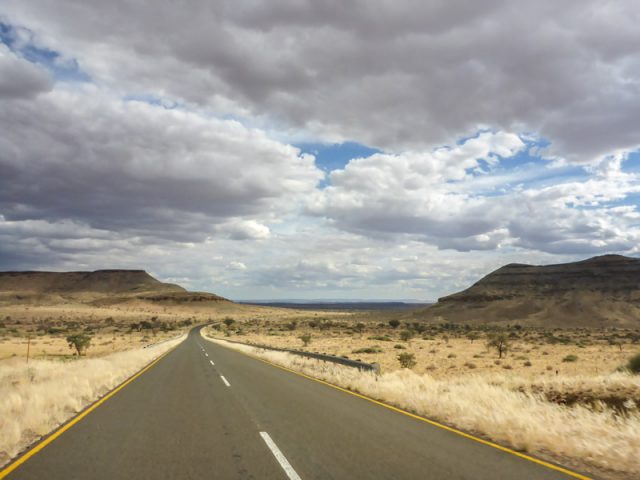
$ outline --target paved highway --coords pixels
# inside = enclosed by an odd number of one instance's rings
[[[566,474],[431,425],[373,403],[201,339],[198,330],[192,330],[188,338],[174,350],[10,473],[8,479],[395,479],[540,479],[573,478]]]

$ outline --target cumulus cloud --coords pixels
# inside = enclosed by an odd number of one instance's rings
[[[313,157],[301,155],[297,149],[270,139],[262,132],[246,128],[237,122],[206,117],[185,111],[171,110],[141,102],[114,99],[93,90],[71,92],[58,89],[30,101],[15,100],[0,104],[0,169],[0,210],[7,220],[62,220],[71,218],[96,228],[179,240],[202,239],[218,225],[236,238],[265,238],[270,230],[258,221],[288,211],[298,197],[311,191],[324,174],[314,166]],[[255,219],[234,220],[241,216]]]
[[[0,268],[145,268],[165,279],[232,297],[340,296],[434,298],[465,286],[489,270],[509,261],[557,262],[605,252],[638,253],[640,176],[631,151],[640,147],[640,52],[639,11],[632,2],[523,2],[488,1],[423,2],[274,0],[266,3],[187,0],[178,8],[172,2],[133,5],[129,0],[69,2],[4,0],[0,8],[1,34],[14,36],[0,47]],[[301,138],[312,142],[353,140],[383,152],[354,160],[325,177],[312,158],[288,143]],[[61,72],[79,77],[69,82]]]
[[[640,191],[640,178],[633,174],[620,174],[620,163],[607,164],[593,176],[579,181],[560,181],[550,186],[528,187],[496,184],[489,190],[477,189],[476,180],[492,174],[491,168],[499,163],[499,157],[512,157],[526,146],[515,134],[486,132],[455,147],[439,149],[432,153],[394,155],[380,154],[350,162],[344,169],[332,172],[330,185],[308,202],[308,212],[330,219],[340,228],[370,236],[410,235],[444,249],[467,250],[492,250],[505,246],[517,246],[558,253],[620,251],[631,250],[640,237],[640,231],[635,225],[609,209],[611,202],[624,200],[630,195]],[[550,167],[538,167],[544,171]]]
[[[362,0],[347,3],[290,0],[262,3],[239,1],[232,5],[204,0],[188,0],[179,9],[170,3],[131,6],[130,1],[62,3],[52,0],[5,0],[2,9],[9,20],[32,29],[39,40],[62,52],[71,52],[92,77],[115,88],[166,95],[240,115],[269,119],[283,127],[303,128],[328,137],[353,139],[388,150],[418,150],[446,143],[483,125],[502,130],[536,132],[552,142],[553,153],[580,162],[591,162],[615,150],[631,150],[638,147],[640,96],[639,90],[640,52],[634,46],[640,44],[640,11],[634,1],[605,3],[594,0],[575,2],[509,2],[494,0],[480,4],[474,1],[424,2],[409,0],[394,2]]]

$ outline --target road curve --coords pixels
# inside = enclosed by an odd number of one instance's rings
[[[466,438],[254,359],[202,339],[195,328],[186,340],[151,368],[10,473],[8,479],[306,479],[559,479],[571,476]]]

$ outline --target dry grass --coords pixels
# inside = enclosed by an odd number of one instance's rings
[[[503,374],[462,376],[436,379],[428,374],[418,374],[409,370],[397,370],[379,376],[336,365],[278,352],[268,351],[216,340],[224,345],[293,369],[431,418],[435,418],[468,431],[481,433],[494,440],[521,450],[538,454],[549,452],[569,461],[598,468],[600,473],[610,471],[613,477],[640,475],[640,414],[636,406],[630,406],[626,413],[620,414],[603,406],[592,408],[579,405],[568,407],[549,402],[542,394],[535,393],[530,380]],[[539,385],[550,388],[583,388],[586,384],[612,386],[636,390],[640,387],[638,378],[623,373],[593,378],[575,378],[559,377]]]
[[[176,336],[176,332],[159,332],[155,335],[145,332],[119,333],[105,331],[93,333],[90,346],[85,354],[91,357],[102,356],[117,352],[138,348],[163,341]],[[76,352],[68,346],[66,339],[67,334],[32,336],[29,342],[29,355],[31,359],[50,359],[71,357]],[[0,338],[0,365],[6,360],[13,358],[25,359],[27,354],[28,339],[24,336],[9,336]]]
[[[361,334],[349,334],[343,330],[335,332],[329,331],[321,332],[316,329],[299,328],[294,332],[279,332],[268,334],[263,331],[247,331],[241,336],[234,335],[230,338],[245,342],[286,348],[301,349],[303,344],[298,337],[304,333],[311,334],[311,342],[306,350],[357,359],[370,363],[378,363],[384,373],[400,369],[396,354],[407,351],[415,355],[417,365],[413,370],[418,373],[427,373],[436,378],[448,378],[452,376],[487,374],[501,372],[508,366],[511,372],[527,378],[565,376],[598,376],[611,373],[618,367],[625,364],[630,357],[639,351],[640,346],[627,343],[620,347],[607,344],[602,341],[579,347],[575,344],[547,344],[534,339],[523,338],[513,340],[509,353],[497,363],[498,356],[495,350],[487,349],[486,338],[482,337],[472,342],[465,338],[446,338],[441,333],[426,340],[418,336],[407,342],[400,339],[398,330],[367,331]],[[562,362],[567,355],[577,355],[578,362]],[[377,353],[362,353],[364,348],[374,348]],[[389,337],[390,341],[380,341],[377,337]],[[394,347],[400,344],[404,349]]]
[[[27,446],[52,430],[140,369],[145,365],[180,342],[187,337],[184,336],[148,347],[120,352],[98,358],[81,358],[63,361],[57,360],[35,360],[26,365],[24,360],[13,359],[0,362],[0,431],[0,465],[4,464]]]

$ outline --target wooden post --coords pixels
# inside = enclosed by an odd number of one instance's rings
[[[29,363],[30,347],[30,343],[31,337],[29,334],[27,337],[28,341],[27,352],[27,364]]]

